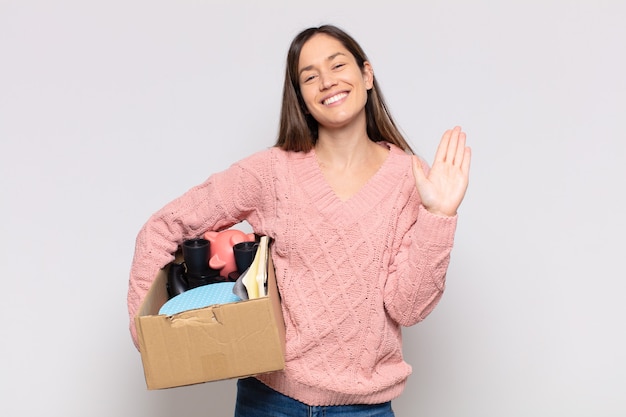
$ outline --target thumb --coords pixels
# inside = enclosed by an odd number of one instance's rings
[[[426,180],[426,175],[423,169],[421,162],[417,156],[413,155],[412,158],[412,168],[416,183],[416,185],[419,189],[419,185],[425,182]]]

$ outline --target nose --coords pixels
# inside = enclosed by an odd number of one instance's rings
[[[320,73],[320,90],[324,90],[328,89],[337,84],[336,78],[334,76],[331,72],[325,72],[327,71]]]

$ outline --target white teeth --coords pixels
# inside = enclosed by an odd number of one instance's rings
[[[325,105],[329,105],[342,99],[347,96],[347,93],[340,93],[325,100],[324,100],[323,104]]]

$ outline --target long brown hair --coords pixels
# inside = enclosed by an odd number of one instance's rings
[[[324,34],[332,37],[339,41],[354,57],[359,67],[364,71],[364,62],[369,60],[359,44],[347,33],[333,25],[324,25],[319,27],[311,27],[300,32],[293,40],[288,50],[283,90],[283,96],[279,131],[276,146],[288,151],[305,152],[310,151],[318,139],[318,123],[306,110],[306,106],[301,94],[298,76],[298,67],[300,54],[304,44],[316,34]],[[368,92],[368,99],[365,107],[367,124],[366,128],[368,136],[373,142],[386,141],[395,144],[406,151],[413,153],[412,149],[400,132],[389,111],[375,78],[373,86]]]

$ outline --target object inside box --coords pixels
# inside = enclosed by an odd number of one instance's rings
[[[168,280],[167,284],[168,292],[171,298],[160,308],[158,314],[171,315],[190,310],[207,307],[211,305],[223,304],[267,296],[267,279],[268,247],[269,241],[267,236],[263,236],[255,247],[255,254],[249,266],[235,282],[213,282],[186,289],[177,282],[185,278],[180,271],[180,264],[176,263],[171,264],[168,271]],[[190,252],[189,247],[196,248],[204,245],[204,249],[209,246],[205,240],[185,241],[183,248],[187,248],[186,255]],[[171,291],[174,285],[181,286],[180,291],[177,295],[171,296],[177,291]],[[196,267],[197,271],[203,267],[204,259]]]
[[[202,286],[192,289],[176,296],[167,301],[159,310],[159,314],[172,315],[185,311],[207,307],[211,305],[224,304],[240,301],[242,299],[233,293],[234,282],[222,282]]]
[[[184,241],[178,251],[176,260],[169,265],[167,287],[169,297],[173,298],[200,286],[226,282],[237,282],[235,294],[242,299],[255,298],[266,294],[266,277],[261,275],[267,263],[268,237],[260,237],[258,242],[254,234],[246,235],[242,232],[234,229],[229,229],[221,232],[207,232],[204,238],[197,238]]]

